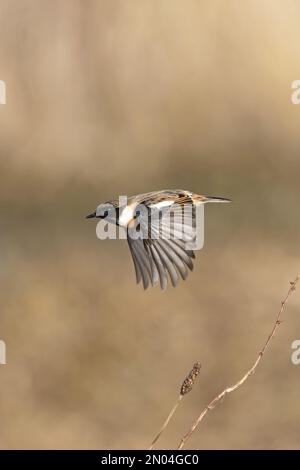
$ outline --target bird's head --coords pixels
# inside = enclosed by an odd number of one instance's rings
[[[95,211],[90,214],[85,217],[87,218],[97,218],[104,219],[109,217],[111,219],[116,218],[116,207],[110,202],[105,202],[107,203],[102,203],[98,205]]]

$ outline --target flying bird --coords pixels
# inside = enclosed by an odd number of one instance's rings
[[[230,199],[200,195],[189,191],[177,189],[173,190],[165,190],[136,195],[128,198],[125,204],[120,203],[121,199],[110,201],[100,204],[94,212],[90,214],[85,218],[98,218],[114,224],[126,230],[126,236],[134,265],[137,283],[142,283],[145,290],[150,284],[154,286],[159,283],[162,290],[166,289],[169,277],[172,284],[175,288],[181,276],[184,281],[187,277],[189,270],[193,271],[193,263],[196,237],[197,233],[196,215],[197,207],[208,202],[230,202]]]

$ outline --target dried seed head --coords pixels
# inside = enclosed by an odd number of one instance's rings
[[[199,375],[201,367],[201,364],[197,362],[196,362],[193,367],[192,369],[186,378],[183,382],[181,387],[180,394],[182,396],[188,393],[192,390],[196,377]]]

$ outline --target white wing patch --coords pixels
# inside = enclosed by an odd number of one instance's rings
[[[149,206],[157,209],[161,209],[161,208],[170,206],[175,202],[171,200],[164,200],[166,201],[161,201],[157,203],[151,204],[153,205]]]
[[[128,205],[124,207],[119,218],[119,224],[124,227],[127,227],[128,225],[132,220],[134,216],[135,212],[136,205]]]

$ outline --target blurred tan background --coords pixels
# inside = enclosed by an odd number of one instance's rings
[[[287,0],[194,0],[131,1],[104,0],[0,0],[0,79],[7,83],[7,105],[0,105],[0,236],[1,240],[0,289],[0,338],[7,343],[7,365],[0,367],[0,448],[144,448],[149,445],[177,397],[182,380],[197,359],[202,363],[202,374],[157,447],[174,448],[203,407],[221,389],[239,379],[254,360],[272,325],[281,300],[300,266],[299,239],[300,107],[291,103],[291,82],[300,78],[300,1]],[[194,273],[176,289],[143,291],[136,283],[131,259],[125,241],[97,241],[94,222],[83,218],[99,203],[126,194],[176,187],[206,194],[233,198],[233,205],[206,207],[205,247],[197,256]],[[297,291],[285,311],[286,318],[255,376],[207,417],[186,447],[200,449],[299,448],[300,408],[299,398],[300,368],[291,364],[291,342],[300,338],[300,295]]]

